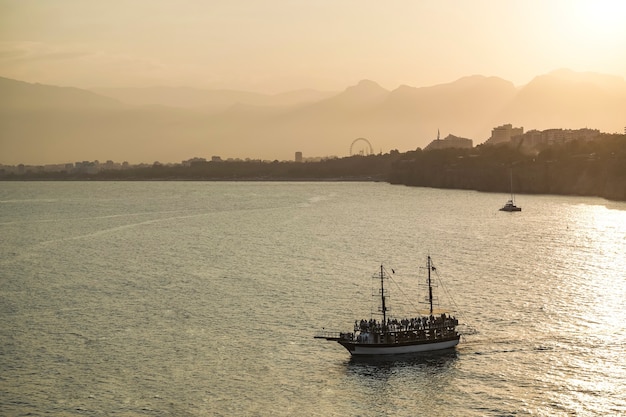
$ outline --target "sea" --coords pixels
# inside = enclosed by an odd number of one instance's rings
[[[0,416],[626,416],[626,203],[595,198],[541,195],[516,195],[521,213],[498,212],[508,194],[398,186],[374,182],[85,182],[0,182]],[[355,320],[377,318],[379,294],[374,276],[383,264],[390,273],[388,306],[392,317],[415,316],[422,305],[427,256],[434,260],[435,304],[453,309],[463,335],[457,348],[436,353],[355,359],[339,343],[313,338],[321,331],[352,331]]]

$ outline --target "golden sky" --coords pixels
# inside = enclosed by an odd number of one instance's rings
[[[0,0],[0,76],[31,82],[80,87],[183,86],[235,89],[274,93],[303,88],[338,91],[363,79],[370,79],[391,90],[403,84],[417,87],[450,82],[467,75],[477,74],[502,77],[518,85],[526,84],[535,76],[560,68],[626,76],[626,0],[494,0],[450,1],[393,0],[388,2],[360,0]]]

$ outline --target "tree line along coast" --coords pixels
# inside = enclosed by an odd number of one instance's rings
[[[180,164],[122,165],[109,162],[100,165],[98,170],[90,170],[90,163],[85,162],[78,165],[50,172],[38,167],[22,167],[18,170],[0,166],[0,180],[8,181],[31,180],[67,180],[138,181],[147,180],[240,181],[381,181],[400,185],[473,190],[489,192],[510,192],[511,174],[516,194],[544,194],[594,196],[617,201],[626,201],[626,134],[600,134],[590,140],[576,140],[529,149],[512,142],[497,144],[484,144],[469,148],[419,149],[402,153],[396,150],[378,154],[323,158],[313,161],[290,161],[228,160],[195,158]]]

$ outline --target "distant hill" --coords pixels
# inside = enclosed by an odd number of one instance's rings
[[[209,90],[186,87],[147,87],[145,88],[96,88],[91,90],[98,94],[113,98],[127,104],[141,106],[154,105],[184,108],[213,113],[221,112],[237,105],[248,105],[256,107],[289,107],[319,101],[335,94],[330,92],[321,92],[314,90],[301,90],[272,95],[232,90]]]
[[[402,152],[424,147],[436,137],[438,129],[444,137],[450,134],[470,138],[478,145],[488,138],[493,127],[507,123],[531,129],[590,127],[606,132],[622,132],[626,123],[626,82],[622,77],[559,70],[536,78],[520,88],[501,78],[476,75],[462,78],[453,82],[425,87],[402,86],[390,91],[369,80],[363,80],[339,93],[328,93],[306,90],[276,95],[220,90],[201,90],[189,88],[99,89],[94,92],[74,88],[50,86],[0,78],[0,164],[39,164],[86,160],[144,162],[176,162],[198,156],[208,158],[213,156],[279,160],[292,159],[297,150],[306,156],[348,156],[351,141],[359,137],[367,138],[377,153],[396,149]]]
[[[12,110],[21,109],[82,109],[87,107],[92,108],[107,109],[118,108],[122,107],[122,103],[117,100],[94,93],[89,91],[71,87],[62,87],[38,84],[33,84],[1,77],[0,78],[0,109]]]
[[[436,131],[440,129],[442,134],[454,133],[466,137],[473,138],[475,142],[481,142],[487,138],[494,123],[495,115],[500,109],[514,98],[517,90],[511,82],[495,77],[475,76],[461,78],[455,82],[427,87],[416,88],[407,86],[403,86],[391,92],[388,100],[379,114],[384,115],[386,122],[395,122],[406,125],[416,125],[416,135],[430,140],[418,146],[422,147],[436,137]]]
[[[593,73],[579,73],[568,70],[562,69],[535,78],[529,83],[521,88],[513,101],[503,108],[498,118],[502,120],[506,120],[516,126],[523,126],[527,129],[536,129],[541,130],[560,127],[567,128],[596,128],[609,132],[622,132],[626,122],[626,82],[622,77]]]

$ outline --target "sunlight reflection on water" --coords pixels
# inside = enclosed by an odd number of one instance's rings
[[[615,366],[613,355],[623,353],[626,342],[626,310],[623,305],[626,298],[626,211],[609,209],[605,206],[579,204],[571,207],[564,217],[570,232],[570,242],[561,245],[559,257],[566,262],[563,269],[552,271],[562,276],[558,288],[554,289],[558,296],[555,314],[560,315],[559,326],[562,336],[569,339],[565,344],[568,348],[560,358],[562,362],[560,376],[554,381],[562,386],[557,398],[563,409],[576,414],[612,415],[626,412],[626,404],[606,408],[606,396],[625,395],[619,386],[606,381],[617,380],[626,385],[626,372],[624,367]]]

